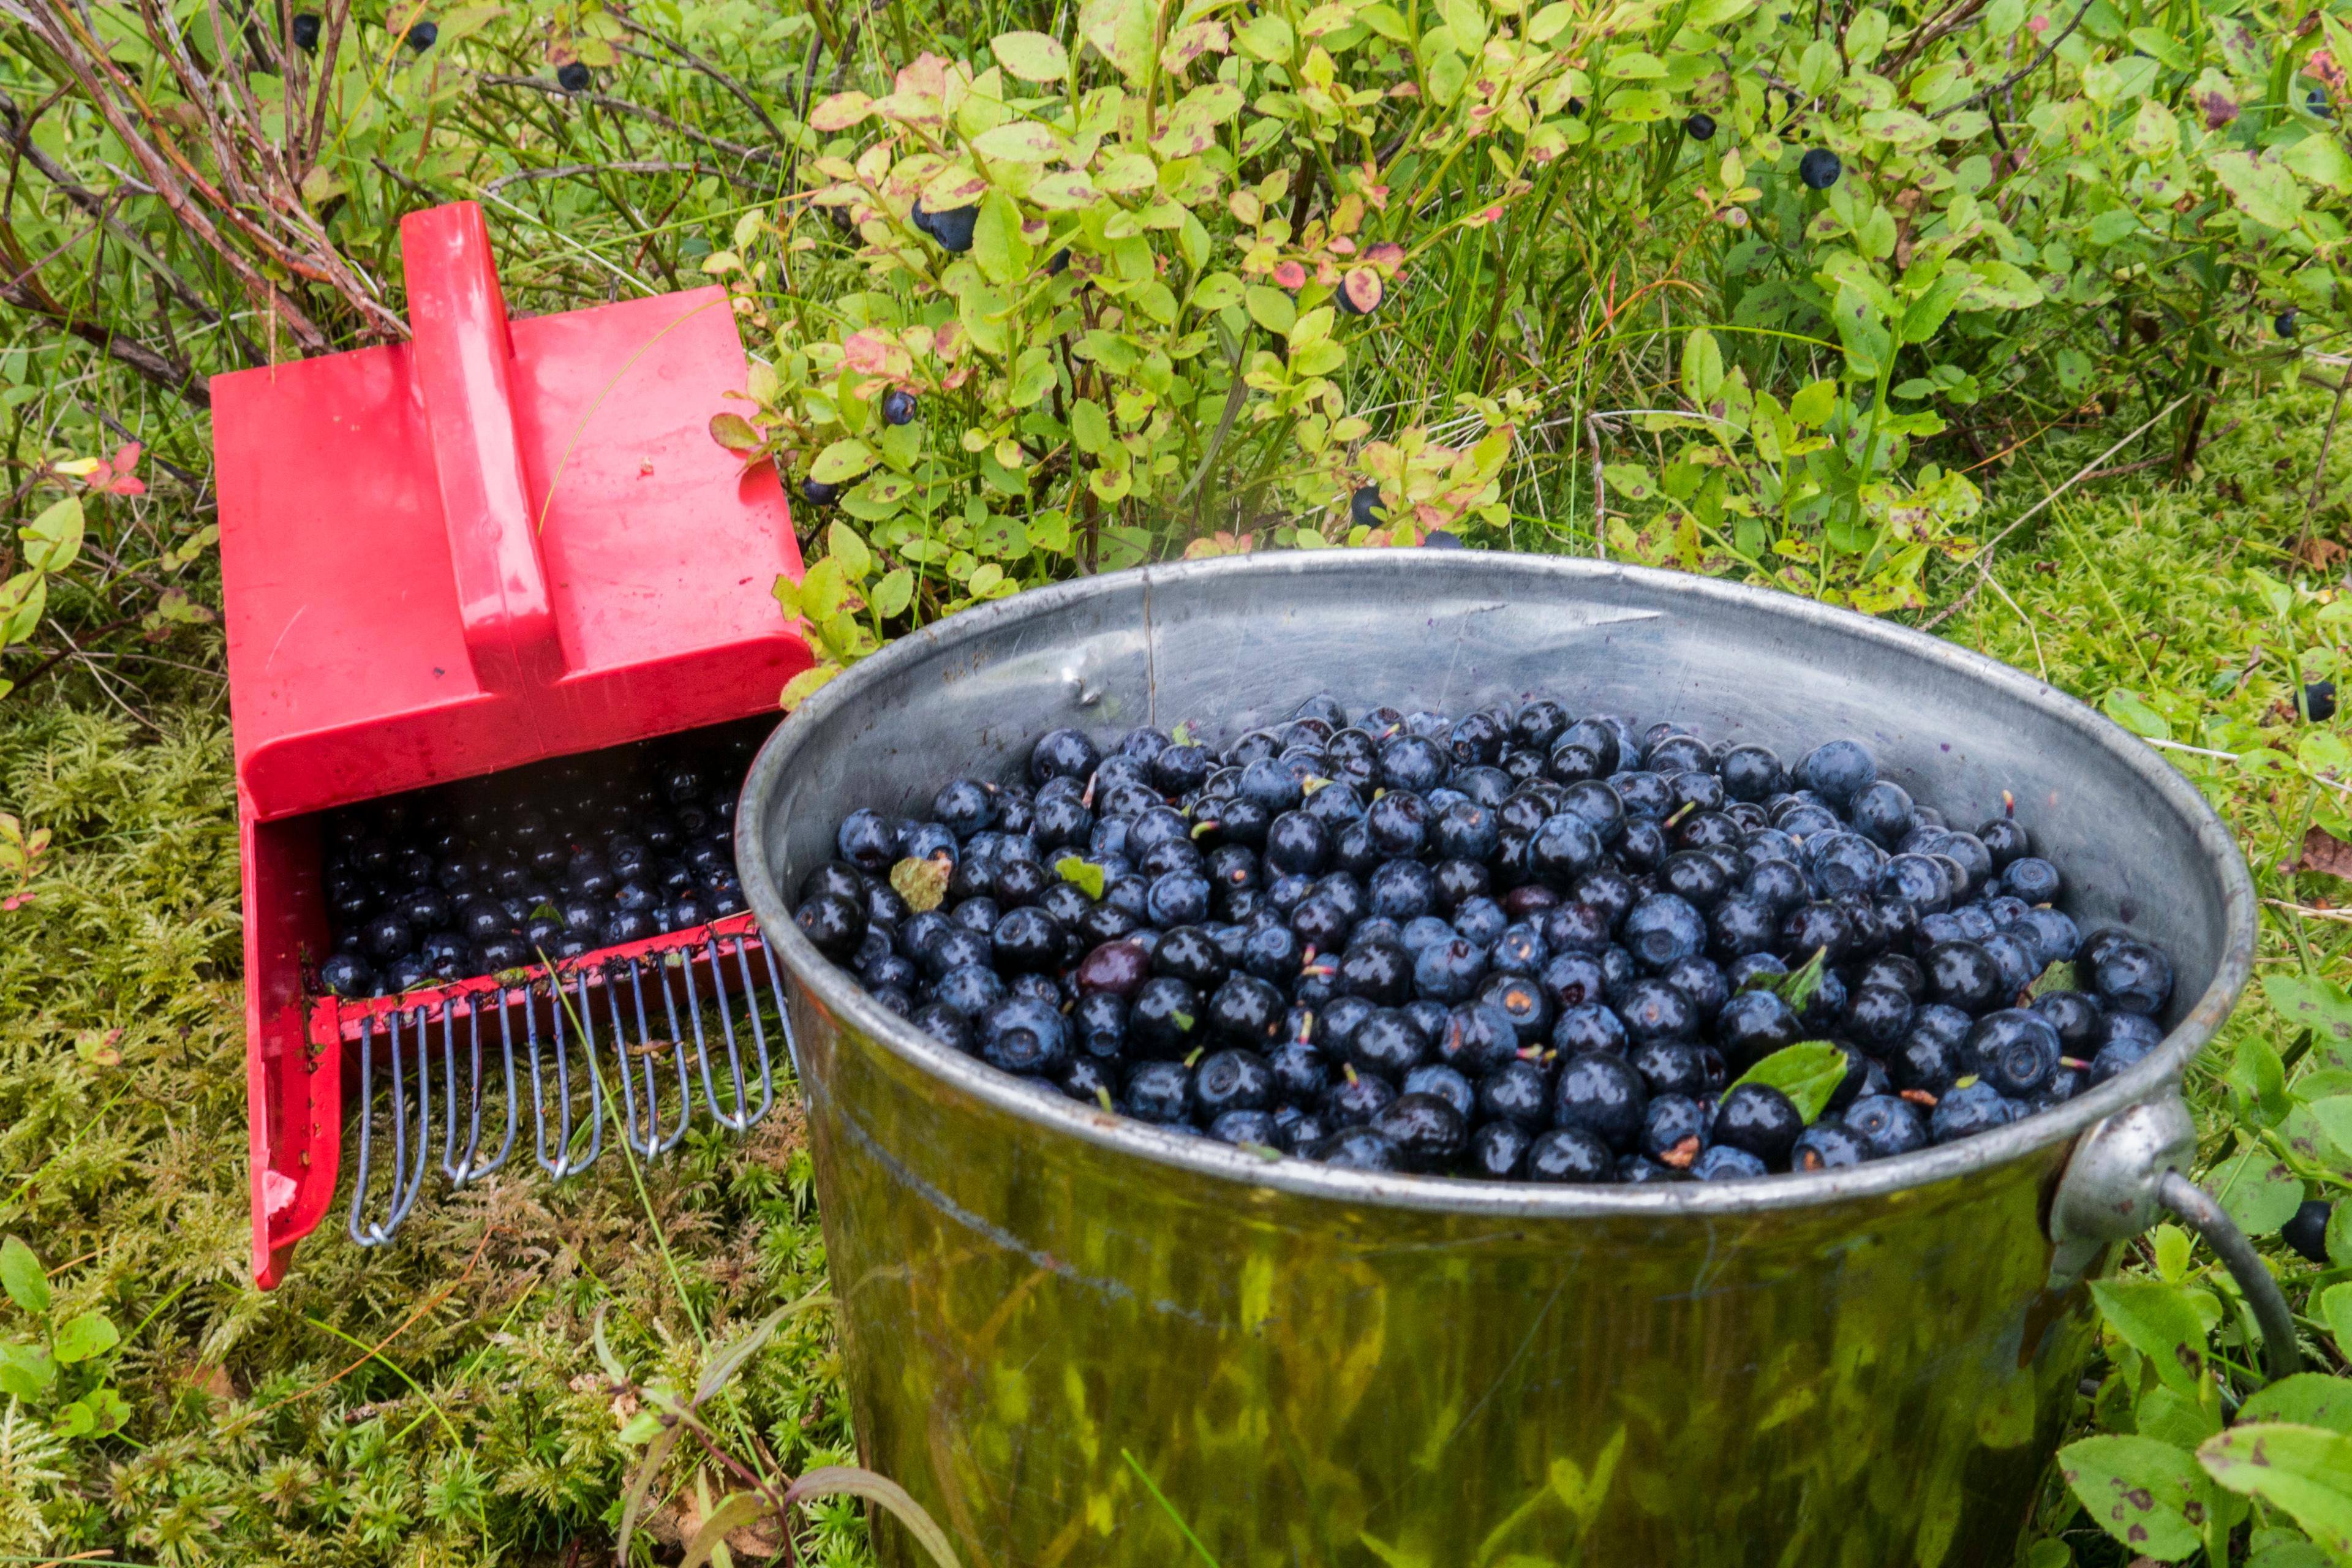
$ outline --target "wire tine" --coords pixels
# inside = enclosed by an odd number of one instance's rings
[[[502,987],[499,993],[498,1011],[501,1047],[505,1113],[504,1135],[497,1152],[486,1162],[471,1165],[468,1179],[480,1180],[504,1166],[515,1142],[518,1118],[514,1047],[509,1006],[510,992]],[[478,1054],[478,1032],[480,999],[478,995],[474,1005],[477,1031],[476,1047]]]
[[[374,1247],[387,1238],[377,1226],[362,1229],[362,1216],[372,1177],[373,1103],[375,1016],[372,1013],[362,1017],[358,1131],[353,1190],[347,1229],[353,1243],[362,1247]],[[399,1124],[396,1109],[394,1122]]]
[[[714,1004],[724,1031],[734,1096],[735,1115],[727,1119],[727,1125],[738,1132],[746,1131],[755,1118],[747,1112],[749,1100],[740,1048],[737,1041],[731,1009],[728,1005],[726,975],[716,936],[707,938],[710,975],[713,982]]]
[[[604,973],[604,989],[623,1099],[623,1135],[632,1152],[649,1159],[656,1150],[659,1123],[658,1102],[655,1093],[656,1084],[649,1071],[646,1085],[647,1114],[646,1131],[640,1137],[637,1114],[636,1074],[631,1061],[629,1044],[613,973],[609,968]]]
[[[717,1088],[712,1077],[708,1034],[701,1012],[696,981],[689,958],[681,965],[684,990],[692,1023],[707,1106],[714,1121],[721,1126],[739,1133],[744,1131],[749,1123],[722,1108]],[[665,973],[664,984],[667,995],[667,979]],[[740,1103],[739,1071],[739,1108]]]
[[[674,1147],[684,1135],[691,1117],[692,1095],[682,1043],[677,1038],[673,1019],[672,1030],[667,1038],[677,1072],[680,1104],[676,1126],[655,1145],[654,1154]],[[641,965],[637,960],[631,959],[628,965],[641,1047],[651,1041],[643,993]],[[658,1074],[648,1050],[646,1069],[649,1097]],[[659,1131],[657,1119],[654,1130]]]
[[[784,1015],[790,994],[772,944],[761,933],[761,947],[770,979],[771,993],[784,1036],[787,1049],[795,1079],[802,1078],[802,1068],[798,1058],[796,1039]]]
[[[537,1162],[552,1180],[564,1173],[560,1161],[569,1142],[571,1130],[567,1076],[562,1047],[561,994],[556,995],[554,1046],[557,1113],[560,1125],[552,1156],[549,1152],[548,1118],[544,1100],[540,1034],[529,988],[524,992],[524,1006],[530,1066]]]
[[[584,968],[575,973],[581,1029],[585,1061],[589,1068],[589,1127],[591,1137],[587,1152],[577,1163],[567,1162],[566,1174],[575,1173],[593,1164],[601,1155],[604,1107],[600,1076],[594,1070],[596,1043],[593,1032],[593,1016],[587,993],[587,975]],[[562,999],[558,996],[559,1012]]]
[[[395,1189],[395,1204],[384,1233],[387,1239],[410,1213],[422,1192],[426,1168],[431,1160],[430,1055],[426,1038],[427,1016],[425,1008],[421,1005],[415,1008],[414,1021],[418,1054],[416,1079],[417,1099],[417,1124],[415,1141],[415,1157],[401,1186]]]
[[[751,1025],[760,1066],[761,1104],[748,1120],[755,1123],[773,1107],[772,1067],[761,1014],[761,1002],[751,966],[747,938],[739,936],[733,940],[743,987],[743,1005]]]

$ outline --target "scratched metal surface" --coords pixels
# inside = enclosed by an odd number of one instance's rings
[[[1171,1563],[1191,1550],[1137,1476],[1145,1472],[1223,1564],[1592,1563],[1705,1548],[1722,1563],[1968,1563],[2006,1558],[2070,1402],[2089,1338],[2084,1293],[2042,1291],[2051,1251],[2038,1215],[2075,1133],[2103,1114],[2168,1089],[2242,986],[2252,955],[2253,893],[2226,832],[2180,776],[2121,731],[2025,676],[1931,639],[1785,596],[1601,563],[1465,552],[1364,551],[1179,563],[1023,595],[929,628],[832,682],[779,730],[751,771],[737,829],[749,898],[794,975],[793,1016],[862,1455],[908,1487],[981,1563]],[[1966,1143],[1851,1172],[1746,1184],[1567,1190],[1375,1176],[1251,1157],[1049,1099],[922,1038],[867,1002],[792,931],[783,891],[828,853],[834,824],[856,804],[917,813],[949,775],[1017,771],[1030,737],[1058,722],[1106,731],[1193,718],[1225,738],[1317,691],[1454,710],[1523,691],[1796,750],[1834,733],[1864,739],[1887,773],[1961,822],[1994,816],[2008,788],[2041,846],[2097,884],[2069,892],[2078,919],[2125,923],[2168,946],[2180,976],[2166,1047],[2134,1074],[2059,1110]]]

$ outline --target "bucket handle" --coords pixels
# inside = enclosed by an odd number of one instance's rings
[[[2197,1149],[2197,1129],[2176,1083],[2158,1096],[2105,1118],[2084,1132],[2056,1185],[2049,1210],[2048,1232],[2054,1247],[2050,1283],[2054,1289],[2071,1287],[2111,1245],[2130,1239],[2154,1224],[2160,1211],[2169,1211],[2196,1231],[2221,1259],[2249,1303],[2263,1336],[2266,1370],[2272,1382],[2295,1373],[2302,1365],[2292,1314],[2279,1285],[2248,1239],[2215,1200],[2184,1173]]]

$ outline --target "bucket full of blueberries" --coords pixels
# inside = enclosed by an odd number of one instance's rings
[[[2250,968],[2254,896],[2230,837],[2190,785],[2136,740],[2043,683],[1931,637],[1785,595],[1597,563],[1465,552],[1359,551],[1192,562],[1094,579],[987,605],[908,638],[831,682],[782,726],[751,767],[735,829],[745,894],[782,959],[863,1456],[910,1490],[978,1562],[1169,1563],[1202,1547],[1224,1564],[1647,1562],[1972,1563],[2007,1559],[2072,1403],[2094,1330],[2084,1280],[2164,1205],[2192,1210],[2179,1071],[2227,1014]]]

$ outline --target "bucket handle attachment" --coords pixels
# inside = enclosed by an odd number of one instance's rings
[[[2249,1240],[2215,1200],[2184,1173],[2197,1148],[2197,1128],[2175,1084],[2156,1099],[2124,1109],[2084,1131],[2060,1178],[2050,1205],[2048,1232],[2054,1247],[2050,1283],[2054,1289],[2072,1286],[2110,1246],[2137,1237],[2168,1210],[2194,1229],[2221,1259],[2252,1308],[2263,1337],[2265,1366],[2273,1382],[2293,1374],[2302,1367],[2292,1314],[2280,1287]]]

